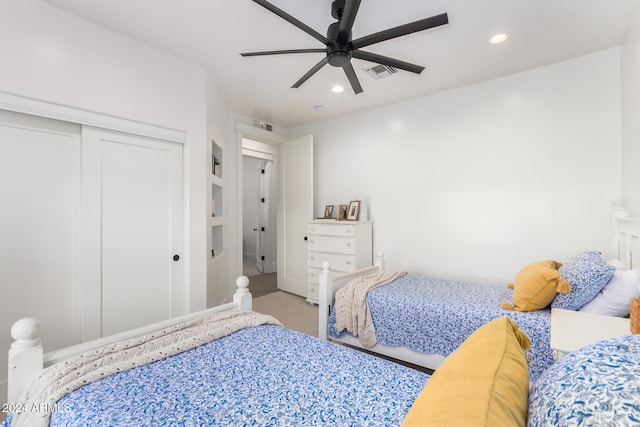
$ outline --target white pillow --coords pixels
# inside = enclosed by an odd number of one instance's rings
[[[628,316],[630,312],[630,299],[640,297],[640,269],[628,270],[623,270],[617,269],[611,279],[599,294],[591,301],[578,310],[581,311],[611,316],[622,317]]]

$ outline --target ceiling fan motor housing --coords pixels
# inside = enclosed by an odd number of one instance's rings
[[[334,22],[328,27],[327,34],[327,38],[329,41],[327,45],[327,55],[329,64],[335,67],[344,67],[350,64],[351,58],[351,50],[347,44],[342,45],[336,42],[339,29],[340,22]],[[350,33],[348,40],[350,43],[351,39],[351,35]],[[335,3],[340,1],[345,2],[342,0],[337,0]]]

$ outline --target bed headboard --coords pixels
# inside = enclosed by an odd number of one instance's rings
[[[638,218],[629,216],[627,211],[619,204],[614,204],[612,211],[612,243],[613,255],[618,259],[625,263],[628,268],[633,269],[640,268],[640,222]]]

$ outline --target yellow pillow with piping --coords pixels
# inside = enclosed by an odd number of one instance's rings
[[[553,260],[547,260],[531,264],[523,268],[516,276],[513,283],[511,283],[507,286],[514,289],[513,296],[513,305],[504,301],[501,305],[502,309],[521,311],[532,311],[546,308],[553,300],[558,293],[566,293],[571,291],[571,287],[569,283],[561,277],[558,271],[562,264]]]
[[[480,327],[446,358],[427,383],[415,401],[403,422],[402,427],[427,426],[447,427],[460,426],[468,427],[525,426],[527,418],[528,387],[529,379],[527,363],[522,350],[531,346],[530,338],[521,330],[515,322],[507,317],[494,320]]]

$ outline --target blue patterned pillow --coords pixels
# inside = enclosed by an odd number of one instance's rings
[[[597,296],[609,281],[615,272],[616,268],[606,263],[599,252],[595,251],[588,251],[579,254],[560,267],[559,272],[560,276],[571,284],[572,291],[565,294],[558,294],[552,302],[551,307],[571,310],[578,310]]]
[[[640,336],[633,335],[601,341],[571,353],[545,370],[532,386],[529,394],[528,427],[547,426],[637,426],[640,419],[640,405],[638,405],[638,391],[640,387]]]

